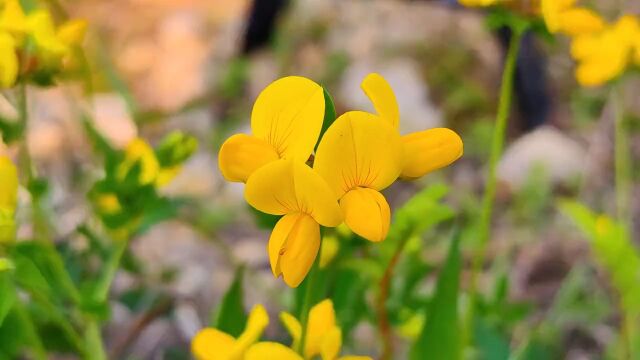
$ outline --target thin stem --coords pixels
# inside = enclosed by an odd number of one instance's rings
[[[85,359],[90,360],[106,360],[107,358],[106,352],[103,344],[102,337],[99,324],[94,320],[90,320],[87,325],[85,332]]]
[[[472,339],[477,292],[477,280],[483,264],[490,235],[491,222],[497,186],[497,167],[503,151],[507,126],[512,100],[514,77],[520,45],[524,30],[513,29],[509,45],[502,77],[498,110],[492,140],[487,180],[484,193],[478,232],[478,242],[472,263],[472,271],[470,281],[470,300],[466,322],[466,343],[470,344]]]
[[[94,294],[96,301],[103,302],[107,300],[110,288],[112,283],[128,244],[128,241],[124,239],[115,239],[115,247],[108,261],[105,265],[104,277],[100,278]]]
[[[629,137],[624,122],[624,111],[621,91],[614,88],[612,92],[612,99],[615,115],[615,142],[614,154],[615,160],[615,183],[616,205],[617,217],[619,221],[626,229],[629,233],[629,237],[633,238],[631,222],[630,202],[631,196],[631,161],[629,147]]]
[[[630,209],[630,201],[632,194],[632,178],[631,170],[632,166],[629,148],[629,136],[624,121],[624,110],[623,95],[620,88],[613,88],[612,93],[612,101],[614,109],[614,131],[615,135],[614,144],[615,181],[616,213],[619,223],[625,228],[627,237],[633,240],[633,226],[632,213]],[[624,306],[620,306],[623,312],[623,317],[621,325],[621,354],[624,358],[633,356],[633,341],[634,325],[635,319],[626,312]]]
[[[305,358],[305,352],[308,329],[309,312],[311,307],[316,275],[319,270],[319,263],[321,255],[322,237],[323,233],[321,229],[320,241],[320,245],[318,249],[318,254],[308,275],[308,279],[305,285],[305,294],[300,316],[301,330],[301,338],[296,351]]]
[[[382,353],[380,357],[381,360],[386,360],[391,359],[394,352],[392,337],[392,331],[386,306],[386,302],[389,296],[391,281],[393,273],[408,240],[411,236],[410,231],[407,231],[407,233],[402,235],[398,242],[394,253],[386,268],[380,283],[379,297],[377,302],[378,328],[382,342]]]

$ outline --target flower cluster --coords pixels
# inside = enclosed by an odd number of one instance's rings
[[[37,9],[26,13],[18,0],[1,0],[0,5],[0,88],[6,88],[14,85],[19,76],[25,76],[42,77],[59,69],[66,62],[72,61],[73,51],[82,41],[86,30],[86,22],[82,20],[71,20],[56,27],[49,12],[43,9]]]
[[[107,227],[114,230],[134,231],[141,221],[141,216],[151,209],[160,207],[162,203],[157,194],[157,188],[168,184],[180,171],[182,163],[188,159],[197,149],[197,139],[177,131],[166,136],[156,149],[140,137],[132,140],[123,151],[115,151],[107,156],[106,173],[104,178],[95,184],[90,194],[97,212]]]
[[[272,271],[276,277],[282,275],[288,286],[297,287],[307,274],[317,255],[320,244],[320,226],[335,227],[344,222],[353,232],[370,241],[379,242],[386,238],[390,223],[391,213],[386,199],[380,192],[399,178],[416,179],[434,170],[447,166],[462,155],[462,140],[455,132],[444,128],[432,129],[401,136],[398,130],[400,117],[398,105],[393,90],[383,77],[377,74],[369,74],[362,83],[362,88],[375,107],[377,114],[358,111],[347,112],[335,119],[318,143],[325,112],[324,88],[308,79],[293,76],[280,79],[269,85],[257,98],[251,116],[252,135],[238,134],[231,137],[222,145],[219,156],[219,166],[226,180],[246,183],[245,198],[250,205],[265,213],[283,216],[275,226],[269,240],[268,250]]]
[[[629,15],[623,16],[613,23],[609,23],[592,10],[582,7],[576,6],[576,0],[542,0],[542,11],[545,22],[550,31],[564,33],[572,38],[571,54],[578,64],[576,71],[576,77],[579,83],[584,86],[598,86],[614,79],[624,73],[629,66],[640,65],[640,24],[637,17]]]
[[[0,154],[0,240],[0,244],[12,241],[15,237],[15,220],[14,220],[17,203],[18,181],[17,172],[16,168],[9,158],[8,158]]]
[[[327,299],[311,308],[308,319],[306,340],[302,356],[292,350],[299,347],[302,335],[302,324],[292,315],[283,311],[280,315],[280,319],[294,341],[290,347],[274,342],[257,342],[269,323],[268,314],[262,305],[255,305],[250,314],[244,332],[237,338],[215,328],[206,328],[198,332],[192,341],[192,352],[197,360],[230,360],[234,359],[257,360],[279,359],[284,360],[305,360],[320,356],[322,360],[366,360],[371,358],[364,356],[347,356],[339,357],[342,345],[342,331],[336,323],[335,311],[331,300]]]

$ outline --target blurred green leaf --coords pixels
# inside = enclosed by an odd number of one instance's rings
[[[1,327],[5,318],[13,306],[17,298],[16,292],[11,276],[10,272],[4,271],[0,273],[0,325]]]
[[[483,360],[505,360],[509,359],[510,352],[509,339],[505,337],[499,332],[480,319],[475,323],[474,338],[478,353],[480,353],[479,358]]]
[[[232,336],[237,337],[242,333],[246,325],[247,317],[244,307],[243,294],[243,283],[244,267],[240,266],[236,271],[233,281],[224,296],[217,311],[213,325],[216,328]]]
[[[75,303],[79,303],[80,297],[77,289],[75,285],[72,281],[60,257],[55,248],[51,244],[38,241],[27,241],[18,243],[12,251],[14,256],[18,255],[22,257],[22,264],[29,262],[35,267],[28,266],[29,270],[26,276],[32,278],[27,281],[33,281],[38,288],[45,288],[52,289],[58,300],[70,300]],[[24,275],[17,270],[15,278],[20,279],[19,274]],[[40,283],[44,280],[47,285]]]
[[[459,247],[460,233],[457,229],[452,240],[446,262],[439,276],[433,299],[426,309],[427,314],[425,326],[410,352],[410,359],[414,360],[431,359],[448,359],[455,360],[461,358],[460,337],[461,330],[458,321],[458,299],[461,265],[461,256]]]

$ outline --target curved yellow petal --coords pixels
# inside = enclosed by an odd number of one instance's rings
[[[395,95],[391,86],[382,76],[376,73],[369,73],[361,83],[361,87],[370,100],[373,104],[379,116],[390,123],[394,128],[398,128],[400,119],[399,108]]]
[[[276,359],[281,360],[304,360],[301,356],[291,349],[281,344],[273,342],[260,342],[250,347],[247,351],[243,359],[246,360],[272,360]]]
[[[14,38],[8,32],[0,32],[0,88],[8,88],[15,84],[19,70],[19,62],[16,53],[16,43]]]
[[[199,331],[191,341],[191,352],[197,360],[216,360],[229,359],[232,353],[235,342],[235,339],[231,336],[223,332],[213,328],[206,328]]]
[[[325,299],[311,308],[307,326],[307,336],[305,346],[305,358],[312,358],[313,356],[321,354],[324,341],[331,331],[336,328],[335,312],[332,301],[329,299]]]
[[[22,8],[20,4],[19,0],[5,0],[4,3],[4,7],[0,16],[0,29],[9,31],[15,33],[22,33],[26,31],[27,27],[26,17]]]
[[[0,179],[2,179],[0,182],[0,208],[14,212],[17,205],[18,181],[17,169],[11,160],[7,156],[0,155]]]
[[[250,205],[263,212],[276,215],[296,213],[308,214],[317,222],[322,225],[332,227],[339,225],[342,221],[342,214],[332,191],[322,177],[304,163],[283,159],[271,163],[259,169],[248,179],[245,191],[245,198]]]
[[[602,31],[605,27],[606,23],[598,14],[591,10],[586,8],[573,8],[562,12],[560,21],[558,27],[558,31],[566,34],[570,36],[578,36],[582,34],[587,34]]]
[[[378,190],[386,188],[398,178],[404,164],[402,143],[398,132],[386,122],[380,121],[379,117],[365,112],[353,111],[341,115],[326,132],[318,147],[313,168],[329,183],[339,200],[348,191],[357,187],[366,187]]]
[[[321,356],[322,360],[333,360],[337,359],[341,349],[342,343],[342,333],[339,327],[335,327],[330,329],[324,337],[321,347]]]
[[[309,158],[317,141],[323,123],[325,106],[323,88],[316,83],[303,77],[295,76],[288,76],[275,81],[265,88],[257,98],[252,111],[251,120],[252,131],[254,135],[272,145],[280,157],[294,159],[304,162]]]
[[[118,178],[125,179],[128,173],[139,163],[140,168],[139,179],[140,184],[145,185],[150,184],[155,182],[160,170],[160,166],[156,157],[153,149],[147,142],[140,138],[136,138],[129,143],[125,149],[125,158],[118,168],[117,173]]]
[[[542,16],[550,32],[557,32],[560,26],[561,18],[561,13],[565,10],[569,9],[574,5],[577,0],[541,0],[541,8]]]
[[[34,12],[29,14],[27,18],[28,30],[33,37],[38,48],[50,54],[57,56],[63,55],[69,51],[68,46],[61,41],[57,36],[51,15],[46,10],[37,10]]]
[[[340,201],[340,205],[343,211],[345,218],[345,222],[353,232],[368,240],[376,242],[384,240],[388,234],[390,223],[390,208],[386,200],[382,194],[376,190],[365,188],[358,188],[348,192]]]
[[[269,325],[269,318],[265,308],[259,304],[254,306],[249,315],[245,329],[233,345],[233,349],[232,356],[241,356],[250,346],[258,341],[264,330]]]
[[[428,130],[412,133],[402,137],[402,141],[404,146],[405,162],[401,175],[403,178],[414,179],[421,177],[432,171],[436,170],[449,165],[461,157],[463,153],[463,144],[462,140],[458,134],[451,130],[446,128],[436,128]]]
[[[272,270],[276,277],[282,275],[285,283],[291,287],[297,287],[306,276],[314,262],[319,250],[320,242],[320,232],[319,225],[311,216],[300,213],[295,214],[288,214],[278,221],[274,229],[270,239],[268,248]]]
[[[65,44],[69,46],[76,46],[81,44],[84,39],[88,25],[86,21],[78,19],[74,19],[66,22],[59,27],[57,31],[57,37]]]
[[[237,134],[232,136],[224,142],[220,150],[218,162],[221,173],[226,180],[234,182],[246,182],[251,174],[261,167],[268,163],[278,160],[279,158],[273,147],[264,141],[256,137],[244,134]]]
[[[297,348],[301,339],[302,326],[298,320],[294,316],[289,313],[285,312],[280,312],[280,319],[286,329],[290,335],[293,341],[291,348]]]

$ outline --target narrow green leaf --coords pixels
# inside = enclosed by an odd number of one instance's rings
[[[247,319],[243,303],[243,283],[244,267],[240,266],[237,270],[233,281],[225,294],[219,307],[213,323],[214,327],[232,336],[236,337],[241,334],[245,327]]]
[[[333,123],[336,119],[337,115],[336,112],[335,105],[330,94],[329,93],[326,88],[323,88],[325,103],[325,112],[322,126],[318,142],[315,147],[316,149],[322,137],[326,131]]]
[[[16,292],[9,272],[5,271],[0,273],[0,325],[1,327],[5,318],[13,306],[16,299]]]
[[[426,323],[421,333],[410,352],[410,359],[414,360],[431,359],[448,359],[455,360],[461,358],[460,339],[460,331],[458,319],[458,298],[461,264],[461,257],[459,247],[460,231],[455,231],[446,262],[439,276],[434,296],[432,300],[427,307]]]

